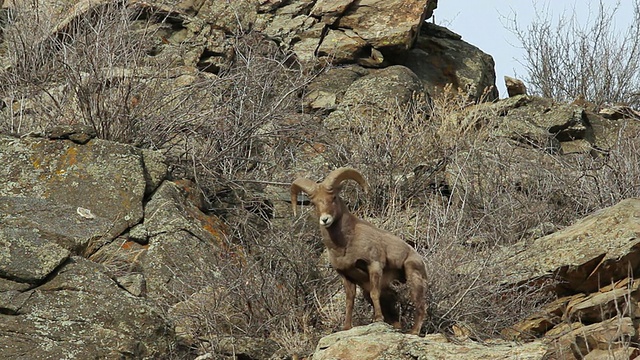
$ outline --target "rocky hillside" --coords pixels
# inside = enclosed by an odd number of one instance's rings
[[[639,270],[640,259],[640,114],[625,106],[596,107],[583,100],[564,104],[516,91],[498,100],[492,58],[445,28],[424,21],[437,9],[434,0],[361,1],[283,0],[133,1],[112,3],[107,1],[41,2],[4,1],[0,16],[0,290],[0,350],[9,359],[221,359],[431,359],[624,359],[640,356]],[[311,211],[294,218],[289,201],[289,184],[298,176],[320,179],[339,165],[359,168],[374,190],[365,195],[348,186],[343,194],[354,213],[400,235],[424,256],[429,276],[428,314],[421,337],[403,334],[384,324],[370,324],[371,312],[364,300],[356,303],[356,328],[341,332],[344,294],[322,248]],[[400,309],[407,323],[411,305],[404,298]]]

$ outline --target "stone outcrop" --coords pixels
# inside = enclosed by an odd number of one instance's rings
[[[217,217],[204,214],[197,206],[195,202],[189,200],[185,193],[189,191],[198,191],[195,187],[181,186],[173,182],[164,182],[153,195],[145,205],[145,218],[141,226],[144,227],[148,249],[140,260],[140,265],[146,278],[147,290],[150,297],[156,299],[163,299],[169,303],[176,302],[171,294],[180,293],[187,296],[196,290],[183,288],[183,284],[189,283],[188,279],[193,279],[194,274],[217,273],[216,265],[219,261],[219,252],[211,249],[225,249],[228,253],[232,252],[224,237],[225,226]]]
[[[80,257],[71,257],[51,275],[49,279],[41,285],[30,289],[7,289],[6,284],[0,287],[0,347],[3,357],[9,359],[28,359],[45,358],[54,359],[77,358],[119,358],[154,359],[168,354],[173,342],[172,329],[167,321],[155,307],[140,298],[129,296],[112,279],[105,267]],[[49,249],[33,247],[32,252],[44,253]]]
[[[0,168],[0,178],[5,185],[0,190],[0,196],[14,196],[49,200],[53,202],[87,210],[96,217],[112,223],[107,233],[112,236],[122,232],[129,227],[141,221],[143,213],[142,202],[147,184],[145,178],[145,168],[140,150],[133,147],[116,144],[97,139],[82,146],[71,141],[53,141],[41,138],[28,137],[21,140],[3,135],[0,139],[0,146],[3,150],[0,154],[0,162],[7,165]],[[85,239],[77,246],[86,248],[90,239]]]
[[[507,90],[508,96],[511,97],[518,95],[527,95],[526,87],[523,81],[509,76],[504,76],[505,85]]]
[[[403,66],[392,66],[387,68],[374,71],[353,81],[346,90],[337,109],[324,119],[324,124],[327,129],[348,128],[359,121],[364,121],[376,123],[382,119],[386,113],[402,107],[409,106],[424,99],[422,83],[412,71]]]
[[[547,278],[557,280],[558,292],[594,292],[603,287],[627,277],[629,273],[640,266],[640,199],[627,199],[612,207],[600,210],[564,229],[536,240],[514,256],[505,259],[505,268],[510,270],[506,280],[511,283],[519,283],[531,278]]]
[[[384,65],[386,54],[400,53],[411,48],[428,13],[433,11],[436,2],[429,0],[405,0],[383,1],[378,0],[358,1],[351,0],[333,1],[296,1],[281,7],[281,2],[266,1],[260,7],[256,29],[263,32],[280,42],[291,47],[300,60],[306,61],[317,57],[324,58],[333,63],[360,63],[365,65],[378,67]]]
[[[513,255],[504,254],[500,261],[509,274],[505,280],[511,283],[542,283],[547,280],[558,299],[544,307],[542,311],[504,331],[504,336],[522,339],[544,339],[551,346],[548,355],[558,359],[581,359],[594,351],[613,351],[625,354],[639,354],[640,350],[633,345],[638,336],[637,332],[640,322],[638,302],[640,298],[639,282],[631,277],[640,269],[640,199],[627,199],[612,207],[600,210],[562,230],[535,240]],[[514,247],[506,251],[513,254]]]
[[[403,65],[414,71],[423,82],[430,93],[439,93],[448,84],[461,95],[468,97],[470,101],[491,101],[498,98],[498,91],[495,85],[495,74],[493,58],[476,47],[463,41],[461,36],[445,28],[428,22],[424,24],[413,48],[397,56],[391,58],[392,63]]]
[[[420,90],[422,98],[437,92],[448,83],[468,97],[470,101],[485,100],[490,101],[497,98],[492,58],[473,46],[462,41],[460,36],[440,27],[425,22],[432,14],[437,5],[437,0],[353,1],[298,0],[294,1],[246,0],[229,2],[225,0],[160,2],[131,0],[124,4],[138,13],[155,14],[162,21],[142,24],[150,18],[143,16],[132,27],[150,28],[154,34],[146,53],[153,56],[138,60],[142,66],[134,72],[129,69],[119,69],[115,73],[126,78],[157,78],[157,74],[146,71],[162,63],[166,68],[162,75],[167,77],[162,86],[169,92],[181,87],[181,81],[198,71],[217,74],[230,68],[236,55],[238,34],[254,31],[263,35],[262,45],[280,49],[302,62],[315,61],[329,65],[359,65],[367,69],[402,65],[412,71],[423,84]],[[39,0],[38,9],[47,9],[46,15],[51,17],[52,29],[49,37],[53,39],[80,18],[105,6],[104,2],[87,0],[78,2],[55,2]],[[44,92],[13,103],[0,113],[9,117],[27,114],[28,119],[38,112],[33,109],[45,104],[52,106],[63,101],[64,96],[72,90],[66,85],[53,84]],[[316,85],[311,83],[308,104],[313,108],[335,110],[342,99],[313,91]],[[332,83],[345,85],[345,72],[331,71],[321,77]],[[371,97],[370,104],[376,98],[387,96],[395,88],[382,88],[363,94]],[[68,110],[76,115],[81,112],[77,103]],[[22,1],[7,5],[13,7],[26,6]],[[417,90],[411,83],[410,90]]]
[[[0,346],[4,357],[13,358],[155,358],[166,356],[173,350],[180,352],[172,324],[164,315],[159,302],[148,301],[159,298],[159,291],[170,286],[176,272],[189,276],[218,254],[220,235],[224,228],[220,222],[202,213],[200,204],[176,183],[166,181],[167,168],[162,155],[130,146],[76,135],[86,132],[70,129],[50,129],[45,132],[47,138],[0,136],[0,157],[4,165],[0,173],[0,181],[6,185],[0,190]],[[199,254],[203,259],[193,258],[191,254]]]
[[[394,359],[400,360],[419,359],[448,359],[455,360],[498,359],[522,359],[537,360],[542,359],[547,350],[546,345],[540,341],[519,344],[505,341],[498,341],[491,343],[483,344],[467,340],[459,342],[452,342],[441,334],[427,335],[423,337],[401,334],[385,323],[374,323],[369,325],[357,327],[347,331],[338,332],[320,339],[312,360],[328,360],[351,359],[373,360]]]
[[[508,138],[516,141],[527,147],[542,149],[550,153],[563,154],[598,152],[606,152],[616,144],[620,136],[627,137],[637,131],[640,126],[628,118],[616,120],[609,120],[576,104],[570,103],[557,103],[550,99],[524,95],[518,95],[493,103],[485,103],[469,107],[459,112],[454,113],[442,124],[441,135],[446,136],[475,132],[479,129],[488,129],[491,137],[498,138]]]

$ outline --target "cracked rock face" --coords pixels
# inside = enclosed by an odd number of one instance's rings
[[[0,317],[0,347],[4,359],[35,359],[39,358],[58,359],[119,358],[127,357],[143,359],[152,359],[168,352],[172,339],[172,332],[164,318],[141,298],[126,295],[101,265],[79,257],[72,257],[54,273],[47,283],[23,292],[1,292]]]
[[[559,279],[558,287],[560,293],[592,292],[628,276],[629,269],[637,269],[640,265],[640,199],[631,198],[622,201],[614,206],[600,210],[562,230],[535,240],[526,250],[513,254],[505,254],[504,265],[508,271],[507,282],[518,283],[532,279],[549,277]]]
[[[63,204],[90,210],[95,216],[107,219],[112,222],[113,232],[118,233],[139,222],[143,215],[142,202],[146,186],[143,163],[139,151],[133,147],[95,139],[81,146],[69,140],[54,141],[38,138],[29,138],[19,139],[0,135],[0,163],[7,164],[0,169],[0,181],[7,186],[0,187],[0,196],[10,196],[46,199],[58,204]]]
[[[130,146],[94,139],[79,144],[67,136],[51,136],[47,138],[17,138],[0,136],[0,183],[5,184],[0,189],[0,350],[3,358],[19,359],[116,358],[153,358],[169,353],[175,339],[169,322],[161,315],[159,308],[144,298],[144,279],[142,274],[116,277],[108,264],[115,259],[103,258],[100,263],[86,259],[98,249],[113,244],[121,246],[113,240],[142,219],[144,193],[153,192],[166,175],[166,169],[157,153],[143,152]]]

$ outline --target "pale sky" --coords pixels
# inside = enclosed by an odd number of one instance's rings
[[[507,96],[503,78],[506,75],[522,78],[526,77],[524,69],[517,61],[524,58],[517,39],[505,26],[513,20],[515,14],[520,27],[525,29],[534,17],[536,8],[540,11],[548,10],[554,20],[563,14],[575,11],[580,19],[586,19],[591,12],[593,18],[597,12],[597,1],[593,0],[496,0],[438,0],[438,7],[435,11],[435,23],[446,27],[462,36],[463,40],[479,48],[493,57],[496,64],[496,82],[502,99]],[[633,5],[633,0],[621,0],[616,21],[622,29],[632,21]],[[613,6],[618,2],[614,0],[602,0],[606,6]]]

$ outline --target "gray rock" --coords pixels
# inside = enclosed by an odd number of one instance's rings
[[[487,127],[493,137],[504,137],[509,138],[529,147],[546,149],[553,153],[558,152],[571,152],[568,147],[576,140],[584,140],[589,143],[594,142],[594,130],[589,119],[583,109],[577,105],[556,103],[549,99],[532,96],[519,95],[493,103],[484,103],[469,107],[462,111],[451,114],[439,131],[443,137],[450,136],[454,140],[456,135],[482,128],[487,124],[493,124],[497,126]],[[495,122],[497,113],[500,117],[498,123]]]
[[[453,360],[502,359],[518,359],[527,360],[542,359],[547,350],[546,345],[539,341],[522,344],[503,341],[485,344],[477,343],[469,340],[456,342],[449,342],[444,336],[439,334],[427,335],[423,338],[412,335],[406,335],[398,332],[389,325],[384,323],[374,323],[369,325],[357,327],[347,331],[341,331],[324,337],[319,341],[312,359],[317,360],[339,360],[343,359],[380,360],[412,360],[449,359]]]
[[[144,168],[144,175],[146,184],[145,189],[145,195],[148,195],[155,191],[162,181],[167,177],[168,171],[168,166],[166,163],[166,158],[164,155],[157,151],[142,149],[141,151]]]
[[[504,79],[508,94],[509,97],[511,97],[519,95],[527,95],[526,87],[523,81],[512,77],[506,76],[504,76]]]
[[[131,294],[138,297],[146,295],[146,282],[143,274],[128,274],[119,277],[116,279],[117,283]]]
[[[55,140],[64,139],[68,139],[74,142],[74,143],[83,144],[96,137],[96,132],[94,128],[90,126],[86,125],[77,124],[75,125],[62,125],[53,127],[45,130],[45,136],[50,139]]]
[[[0,219],[2,219],[2,228],[6,231],[27,231],[37,234],[37,238],[56,244],[62,248],[76,254],[82,254],[99,247],[112,240],[117,234],[114,230],[114,223],[108,219],[98,216],[91,218],[82,217],[82,209],[47,199],[28,197],[13,197],[0,196]]]
[[[146,185],[142,160],[137,149],[131,146],[95,139],[85,145],[80,145],[64,140],[55,141],[33,138],[18,139],[0,135],[0,163],[7,165],[0,167],[0,183],[5,184],[0,189],[0,196],[17,196],[48,199],[56,203],[89,209],[95,216],[105,218],[113,223],[113,232],[120,233],[127,228],[136,224],[142,219],[142,202]]]
[[[320,57],[326,57],[330,58],[332,63],[336,64],[349,63],[353,63],[355,59],[358,59],[358,54],[368,45],[366,41],[359,37],[354,31],[349,29],[339,30],[335,30],[329,29],[326,35],[317,50]]]
[[[611,356],[614,350],[626,348],[630,349],[629,339],[636,338],[636,331],[634,323],[632,319],[628,317],[618,317],[602,322],[588,325],[584,325],[580,323],[570,324],[567,331],[564,332],[556,338],[552,340],[551,348],[545,358],[550,359],[583,359],[594,350],[603,350],[608,351],[608,356],[604,359],[618,359]],[[598,358],[594,356],[599,352],[595,352],[591,358]]]
[[[367,75],[359,78],[352,83],[344,94],[342,101],[336,110],[324,119],[324,126],[330,129],[343,128],[351,126],[359,115],[361,119],[366,119],[374,122],[379,121],[390,111],[394,111],[401,104],[406,105],[425,97],[426,95],[422,84],[415,74],[409,69],[403,66],[393,66],[374,71]]]
[[[335,25],[340,28],[352,29],[356,33],[371,46],[381,51],[400,52],[411,48],[425,19],[427,9],[424,0],[370,0],[368,1],[360,1],[351,5],[337,21]]]
[[[160,186],[145,205],[144,226],[149,236],[153,236],[165,233],[169,234],[180,231],[186,231],[203,240],[208,239],[212,236],[219,236],[220,234],[216,229],[222,228],[223,224],[217,217],[204,214],[196,203],[188,198],[189,194],[186,189],[179,187],[175,182],[165,181]]]
[[[322,22],[330,26],[334,24],[336,21],[355,0],[317,0],[311,12],[311,15],[320,18]]]
[[[500,261],[507,275],[504,281],[514,284],[548,278],[557,280],[558,292],[592,292],[611,283],[627,277],[629,269],[636,269],[640,264],[640,199],[633,198],[622,201],[614,206],[600,210],[562,230],[536,240],[514,255],[512,250],[506,250]]]
[[[469,96],[470,100],[478,100],[491,101],[498,98],[498,93],[495,83],[496,78],[494,69],[495,65],[493,58],[476,47],[462,40],[460,36],[444,28],[431,23],[425,23],[419,36],[413,48],[403,53],[389,58],[392,63],[403,65],[411,69],[424,83],[430,93],[435,94],[441,92],[445,85],[452,84],[454,90],[460,89],[463,95]]]
[[[143,299],[131,296],[114,282],[105,271],[103,266],[75,256],[68,262],[45,284],[34,289],[13,314],[0,312],[0,346],[3,358],[18,359],[77,359],[100,358],[104,359],[119,358],[156,359],[169,353],[172,342],[172,332],[164,318]]]
[[[187,198],[187,194],[173,182],[164,181],[145,206],[145,218],[144,225],[149,234],[149,249],[141,259],[141,265],[147,284],[148,295],[153,298],[170,298],[177,293],[187,296],[194,291],[193,282],[202,276],[216,271],[216,265],[219,258],[220,248],[225,243],[224,236],[225,229],[221,221],[216,217],[205,214],[192,202]]]
[[[336,109],[338,105],[342,100],[349,86],[357,79],[368,74],[368,70],[355,65],[349,66],[333,68],[322,74],[307,87],[307,93],[304,98],[305,107],[315,110],[320,110],[331,111]]]
[[[0,276],[20,282],[35,283],[40,282],[53,271],[69,257],[70,252],[55,243],[44,238],[36,231],[29,229],[0,229]]]
[[[129,230],[128,237],[131,240],[136,242],[140,244],[147,244],[148,240],[149,234],[144,224],[140,224],[133,227]]]
[[[257,2],[249,0],[237,0],[232,2],[225,0],[208,0],[203,3],[198,12],[198,18],[203,20],[217,29],[221,29],[228,34],[239,34],[243,32],[248,32],[252,27],[256,20],[257,14]]]

